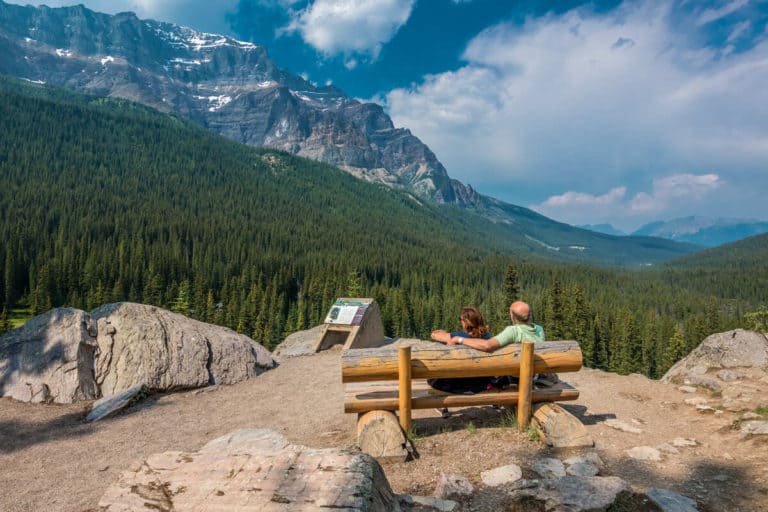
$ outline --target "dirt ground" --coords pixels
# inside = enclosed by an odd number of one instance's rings
[[[90,404],[60,406],[23,404],[0,398],[0,511],[81,511],[94,509],[105,490],[132,461],[166,450],[194,451],[212,439],[240,428],[271,428],[283,433],[291,442],[316,447],[354,447],[355,416],[343,413],[339,353],[332,351],[313,356],[285,359],[280,367],[250,381],[201,393],[193,391],[154,396],[113,418],[89,425],[82,421]],[[768,440],[759,438],[741,439],[733,426],[737,413],[700,413],[683,401],[692,396],[708,397],[707,393],[685,394],[672,387],[637,376],[626,377],[585,369],[578,373],[561,376],[580,390],[581,398],[565,406],[582,419],[596,442],[595,450],[608,465],[602,474],[620,476],[636,487],[660,487],[674,490],[697,500],[702,511],[768,511]],[[440,472],[461,473],[477,484],[482,471],[513,462],[524,468],[524,477],[536,457],[571,455],[550,449],[511,426],[506,412],[487,407],[455,410],[450,418],[442,420],[435,411],[415,411],[416,447],[420,458],[407,462],[384,462],[383,466],[395,493],[432,495]],[[624,452],[634,446],[653,446],[668,443],[679,437],[697,439],[697,446],[678,448],[679,454],[667,454],[661,462],[638,462]],[[620,431],[605,425],[612,417],[642,430],[640,434]]]

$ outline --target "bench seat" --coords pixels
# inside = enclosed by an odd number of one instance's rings
[[[486,391],[474,394],[456,394],[435,390],[427,384],[426,379],[413,379],[412,384],[412,396],[411,405],[412,409],[500,405],[517,405],[520,392],[515,385],[500,391]],[[346,413],[363,413],[374,410],[398,411],[399,405],[398,382],[376,381],[363,383],[349,383],[345,385],[344,409]],[[532,403],[577,400],[580,392],[565,382],[561,382],[549,387],[541,387],[532,391]]]

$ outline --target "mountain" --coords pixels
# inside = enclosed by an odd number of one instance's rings
[[[0,72],[32,82],[56,85],[93,95],[129,99],[168,113],[176,113],[237,142],[273,148],[335,165],[362,179],[409,191],[421,199],[457,206],[497,223],[522,252],[559,259],[625,265],[649,264],[694,251],[696,246],[645,237],[615,238],[561,224],[527,209],[485,196],[451,178],[432,152],[406,129],[396,128],[380,106],[351,99],[334,87],[318,87],[275,66],[263,47],[166,23],[138,19],[132,12],[112,16],[94,12],[82,6],[55,8],[11,5],[0,1]]]
[[[713,247],[756,235],[768,232],[768,222],[749,219],[711,218],[700,216],[691,216],[667,221],[658,221],[647,224],[635,231],[632,235],[641,236],[650,236],[691,243],[707,247]]]
[[[626,236],[626,233],[615,228],[610,224],[595,224],[579,225],[576,227],[583,229],[605,234],[616,236]]]
[[[140,19],[128,12],[112,16],[92,11],[82,6],[55,8],[11,5],[0,1],[0,73],[69,88],[87,94],[125,98],[165,111],[174,111],[215,132],[241,143],[278,149],[341,167],[360,178],[406,189],[424,198],[462,205],[474,202],[478,196],[471,188],[451,179],[432,151],[406,129],[396,127],[378,104],[358,102],[333,86],[319,87],[278,67],[269,59],[265,47],[166,23]]]

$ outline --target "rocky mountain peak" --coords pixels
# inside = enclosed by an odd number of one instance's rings
[[[390,118],[378,104],[357,102],[332,85],[319,87],[276,66],[262,46],[167,23],[140,19],[131,12],[110,15],[94,12],[81,5],[57,8],[9,5],[0,1],[0,45],[4,50],[0,63],[0,72],[33,81],[62,86],[93,95],[119,97],[142,103],[164,111],[175,111],[212,130],[239,142],[256,146],[267,146],[336,165],[361,178],[408,190],[423,198],[459,204],[474,197],[474,192],[448,177],[445,169],[428,147],[406,129],[395,128]]]

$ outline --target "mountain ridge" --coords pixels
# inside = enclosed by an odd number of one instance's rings
[[[432,151],[405,128],[396,128],[381,106],[350,99],[333,86],[318,87],[275,66],[261,46],[166,23],[139,19],[132,13],[100,14],[81,6],[59,8],[14,6],[0,1],[0,72],[38,83],[42,82],[97,96],[118,97],[141,103],[165,112],[173,112],[239,143],[273,148],[334,165],[361,179],[408,191],[420,198],[469,210],[497,224],[516,227],[522,234],[523,248],[540,247],[554,257],[624,264],[650,263],[694,251],[696,246],[649,239],[608,238],[549,219],[528,209],[479,194],[475,189],[451,178]]]

